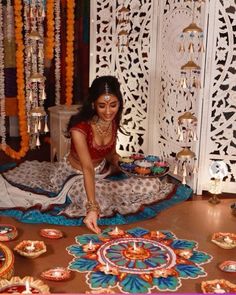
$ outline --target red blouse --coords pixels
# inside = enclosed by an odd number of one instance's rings
[[[70,131],[75,130],[76,130],[82,133],[86,136],[86,140],[88,147],[89,152],[92,160],[98,160],[103,159],[111,152],[115,149],[116,145],[117,129],[115,122],[112,122],[112,138],[110,142],[108,144],[104,145],[98,145],[94,140],[93,132],[91,124],[88,122],[81,122],[76,125],[70,129]],[[76,152],[75,145],[72,138],[71,143],[71,152],[73,156],[77,159],[78,159]]]

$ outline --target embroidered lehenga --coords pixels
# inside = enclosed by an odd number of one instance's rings
[[[73,168],[68,161],[67,155],[61,162],[52,163],[48,162],[26,161],[15,168],[4,173],[0,178],[0,209],[13,208],[17,208],[26,209],[36,207],[40,208],[41,211],[45,211],[54,206],[62,206],[58,213],[71,217],[80,217],[86,215],[85,204],[87,200],[82,172]],[[113,136],[111,142],[105,146],[98,146],[94,142],[90,123],[82,122],[73,128],[85,134],[90,151],[91,157],[99,157],[104,160],[95,168],[96,178],[95,184],[96,198],[101,208],[101,217],[106,216],[111,216],[117,212],[123,215],[136,212],[146,205],[154,203],[165,198],[173,188],[172,184],[162,184],[158,178],[147,178],[127,177],[120,180],[111,180],[107,173],[103,173],[105,162],[105,155],[115,146],[117,130],[115,124],[113,127]],[[73,142],[70,149],[72,154],[74,151]]]

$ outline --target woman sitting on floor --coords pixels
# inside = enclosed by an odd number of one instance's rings
[[[85,216],[84,222],[88,228],[96,233],[100,233],[100,229],[97,224],[98,217],[111,216],[116,212],[121,214],[136,213],[143,205],[153,203],[165,198],[172,189],[172,184],[162,184],[158,178],[152,178],[148,179],[131,177],[118,181],[113,181],[106,177],[110,173],[107,169],[107,162],[118,169],[119,156],[116,151],[117,132],[120,127],[120,123],[123,107],[123,100],[118,80],[112,76],[103,76],[95,79],[89,90],[89,96],[81,110],[71,118],[68,128],[71,138],[71,151],[61,162],[55,163],[32,161],[26,161],[19,166],[3,174],[0,180],[0,184],[5,190],[0,191],[0,208],[20,208],[24,209],[40,205],[41,210],[46,210],[53,205],[66,204],[66,196],[71,201],[58,213],[73,217]]]

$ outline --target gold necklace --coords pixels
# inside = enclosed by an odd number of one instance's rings
[[[111,134],[112,130],[112,124],[113,123],[109,122],[108,128],[106,123],[105,125],[103,121],[101,124],[101,121],[99,121],[95,123],[95,128],[99,135],[103,136],[107,136]],[[106,128],[102,128],[102,126],[106,126]]]

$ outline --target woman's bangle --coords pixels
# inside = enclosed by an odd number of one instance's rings
[[[87,214],[91,211],[96,211],[98,214],[99,216],[101,209],[100,211],[100,207],[99,204],[95,201],[87,201],[86,206],[86,210]]]

